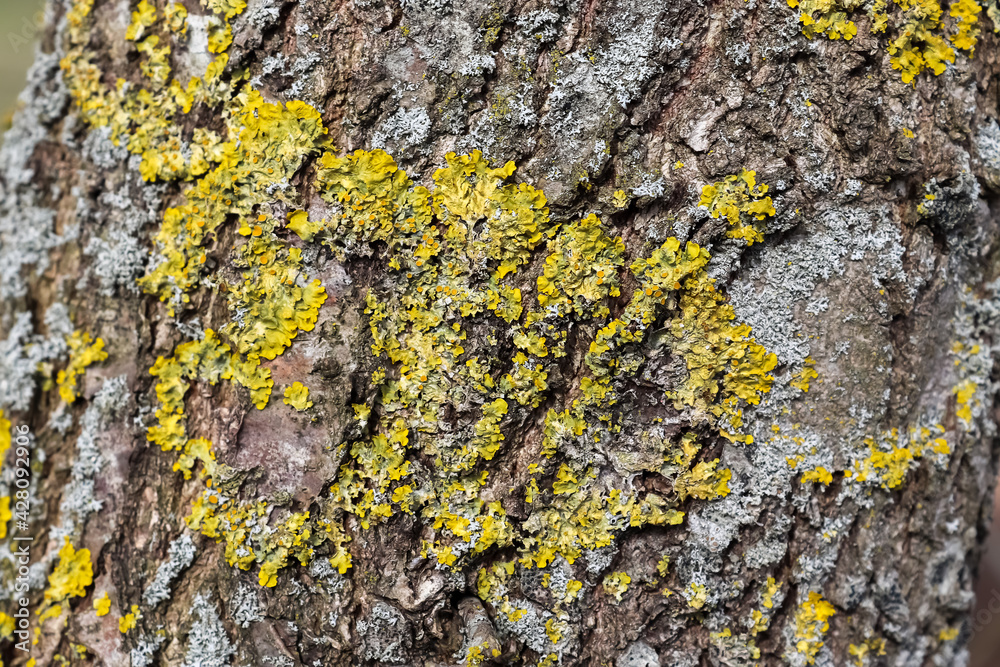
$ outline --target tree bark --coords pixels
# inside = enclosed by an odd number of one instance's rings
[[[997,328],[1000,324],[1000,128],[997,124],[1000,14],[995,1],[795,2],[596,0],[477,4],[443,0],[222,0],[182,1],[50,0],[41,46],[0,155],[0,448],[12,434],[0,478],[2,659],[9,664],[190,665],[962,665],[967,661],[973,576],[990,520],[996,465]],[[19,609],[30,610],[30,630],[19,636]]]

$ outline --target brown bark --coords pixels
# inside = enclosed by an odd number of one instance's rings
[[[905,85],[889,48],[916,20],[907,3],[889,5],[887,31],[872,34],[873,5],[846,12],[858,30],[851,40],[803,36],[799,16],[810,4],[617,0],[526,2],[259,0],[226,20],[223,5],[188,3],[186,32],[169,29],[165,1],[137,39],[124,38],[142,7],[122,2],[53,0],[26,93],[0,151],[0,408],[13,425],[30,427],[33,456],[29,526],[12,519],[0,558],[0,610],[17,610],[15,536],[33,536],[30,590],[35,665],[444,665],[481,664],[644,665],[961,665],[967,661],[973,576],[990,521],[996,456],[996,329],[1000,325],[998,59],[995,4],[983,3],[975,52],[957,50],[940,76],[929,67]],[[408,269],[390,265],[422,241],[352,225],[351,200],[334,198],[324,157],[383,148],[416,184],[460,199],[434,172],[478,149],[493,168],[517,164],[507,181],[544,192],[549,210],[535,242],[495,232],[498,217],[469,213],[461,241],[444,233],[462,214],[444,199],[424,233],[441,247]],[[238,254],[256,239],[268,243],[291,280],[267,288],[262,303],[318,279],[326,295],[313,328],[301,295],[281,304],[300,314],[288,345],[260,358],[274,385],[266,408],[257,409],[248,381],[186,366],[183,437],[210,441],[215,461],[160,450],[153,434],[165,403],[154,370],[211,330],[244,362],[251,357],[238,341],[259,321],[270,335],[283,326],[247,310],[238,290],[269,278]],[[241,155],[230,182],[245,184],[231,205],[203,241],[186,248],[195,277],[187,304],[136,280],[155,274],[168,250],[157,235],[226,160],[212,150]],[[127,146],[145,131],[136,106],[103,101],[129,116],[119,137],[86,101],[147,87],[158,97],[152,119],[179,100],[168,81],[201,77],[220,51],[229,54],[216,89],[203,85],[187,113],[173,109],[158,132],[177,134],[182,170],[149,176],[150,161],[170,152],[157,138],[146,155]],[[230,136],[270,113],[237,97],[253,88],[282,114],[301,101],[317,111],[328,134],[283,163],[273,154],[297,140]],[[590,354],[602,328],[660,295],[635,265],[672,241],[699,244],[708,263],[676,258],[665,296],[599,359]],[[248,512],[259,500],[276,541],[244,537],[254,552],[226,551],[232,526],[210,529],[189,519],[213,493]],[[52,600],[65,543],[89,552],[94,574],[79,593]],[[709,187],[750,171],[770,190],[740,189],[735,220],[711,215]],[[58,375],[81,358],[73,331],[102,340],[108,357],[81,366],[76,399],[67,403]],[[543,455],[554,413],[571,413],[576,400],[584,427],[563,429],[551,457]],[[416,283],[431,264],[451,303],[427,308]],[[416,357],[397,363],[376,348],[387,321]],[[558,282],[568,305],[545,307],[545,283],[578,276],[597,299]],[[589,214],[598,215],[609,250],[574,245]],[[482,454],[487,408],[502,398],[496,452]],[[156,85],[150,35],[171,46],[168,78]],[[518,288],[523,312],[507,318],[485,295]],[[400,429],[404,464],[366,457]],[[329,224],[312,239],[286,222],[299,209]],[[437,341],[418,348],[414,318],[434,311],[446,324],[427,325]],[[0,485],[15,510],[16,447],[8,451]],[[311,406],[299,412],[281,399],[295,381],[308,386]],[[946,38],[961,31],[955,1],[931,31]],[[496,387],[472,389],[468,360],[488,367]],[[202,171],[195,167],[196,130],[215,132]],[[458,313],[458,286],[483,296],[478,313]],[[509,277],[496,278],[500,253],[526,250]],[[192,238],[198,219],[206,210],[187,209],[176,238]],[[547,335],[549,355],[529,352],[519,333]],[[451,251],[471,268],[461,278],[443,278]],[[5,663],[26,664],[14,637],[0,644]],[[98,73],[82,98],[81,53]],[[289,178],[268,190],[265,166],[274,162]],[[229,22],[233,45],[206,47]],[[754,217],[747,207],[768,197],[774,211]],[[543,386],[513,384],[544,367]],[[270,587],[262,567],[285,553]],[[607,398],[587,393],[607,372]],[[469,492],[462,502],[443,489],[453,481]],[[466,339],[441,343],[453,323]],[[369,294],[387,307],[380,324]],[[94,614],[105,592],[111,613]],[[399,474],[380,488],[374,474]]]

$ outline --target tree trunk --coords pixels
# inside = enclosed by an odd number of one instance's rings
[[[964,665],[974,571],[991,516],[1000,317],[1000,127],[997,123],[1000,13],[994,0],[938,0],[656,2],[647,0],[460,3],[453,0],[201,0],[50,0],[39,53],[0,156],[0,448],[7,446],[0,488],[3,659],[7,664],[214,665]]]

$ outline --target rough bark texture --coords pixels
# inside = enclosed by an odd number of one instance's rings
[[[5,454],[0,519],[10,519],[0,557],[4,613],[17,611],[15,536],[33,536],[30,590],[32,664],[231,665],[962,665],[967,658],[973,573],[987,526],[996,461],[996,332],[1000,322],[1000,141],[996,2],[870,4],[725,0],[388,1],[278,0],[131,3],[125,0],[51,0],[41,49],[0,154],[0,431],[30,427],[30,514],[17,517],[17,441]],[[27,664],[9,632],[0,649],[5,663]]]

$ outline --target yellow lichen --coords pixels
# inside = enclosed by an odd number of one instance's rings
[[[489,644],[472,645],[466,650],[465,663],[468,667],[477,667],[485,662],[491,657],[495,658],[501,655],[500,649],[494,648],[490,648]]]
[[[566,628],[566,624],[550,617],[545,624],[545,632],[549,639],[553,644],[557,644],[562,638]]]
[[[818,374],[813,367],[815,362],[811,357],[807,357],[804,361],[803,369],[790,381],[790,386],[797,388],[804,392],[808,392],[811,380],[816,379]]]
[[[10,509],[10,496],[0,497],[0,539],[5,538],[7,534],[7,525],[13,515]]]
[[[602,585],[606,594],[612,597],[618,602],[622,602],[622,597],[627,590],[632,580],[630,576],[624,572],[614,572],[604,577]]]
[[[297,312],[306,311],[323,288],[296,283],[301,274],[300,261],[294,249],[286,250],[273,236],[274,222],[266,215],[263,225],[252,211],[269,199],[267,192],[293,175],[305,157],[319,151],[325,144],[326,131],[317,112],[301,102],[290,102],[285,105],[266,103],[258,92],[249,89],[236,98],[242,105],[233,111],[234,132],[238,127],[238,136],[221,146],[213,158],[220,164],[188,190],[186,204],[166,210],[163,226],[155,238],[163,260],[139,282],[146,292],[157,295],[173,309],[189,301],[188,292],[197,285],[207,256],[203,244],[231,214],[241,218],[240,232],[251,237],[242,248],[240,260],[247,270],[243,276],[251,285],[238,285],[230,303],[251,303],[251,297],[259,299],[273,289],[278,291],[274,299],[260,305],[255,319],[266,320],[270,313],[280,314],[282,305],[291,304]],[[289,314],[277,319],[279,334],[278,344],[291,337],[297,315]],[[264,338],[261,331],[253,336],[253,342]]]
[[[309,389],[300,382],[295,382],[285,389],[283,402],[288,405],[299,411],[303,411],[313,406],[313,402],[309,400]]]
[[[956,396],[956,400],[958,407],[956,411],[956,415],[967,423],[971,423],[972,417],[973,399],[977,390],[977,386],[974,380],[970,379],[966,379],[957,385],[953,391]]]
[[[684,597],[686,598],[688,606],[694,609],[702,609],[707,602],[708,596],[708,590],[706,586],[695,582],[691,582],[684,592]]]
[[[768,577],[765,588],[761,595],[762,603],[763,606],[768,609],[772,609],[774,604],[774,598],[780,590],[780,586],[773,577]]]
[[[300,210],[288,214],[287,219],[286,228],[296,233],[302,240],[307,242],[312,241],[319,232],[323,231],[324,227],[323,223],[309,220],[308,212]]]
[[[70,597],[81,597],[86,595],[86,587],[93,582],[93,573],[89,549],[83,549],[75,550],[67,537],[63,547],[58,551],[59,560],[54,571],[48,578],[49,585],[45,591],[44,596],[46,604],[52,604],[60,602]]]
[[[10,448],[12,444],[12,437],[11,432],[12,424],[10,420],[6,419],[4,411],[0,408],[0,468],[1,470],[7,452]]]
[[[201,284],[211,244],[231,215],[247,240],[235,247],[235,264],[244,271],[238,284],[220,288],[228,293],[228,304],[238,316],[218,334],[208,329],[201,340],[180,344],[169,357],[160,357],[152,368],[159,405],[147,438],[164,449],[179,453],[174,468],[190,478],[197,461],[203,463],[199,477],[207,487],[188,518],[188,524],[227,544],[227,559],[248,568],[248,559],[238,545],[253,544],[251,562],[261,562],[264,582],[269,584],[290,555],[309,560],[313,547],[326,541],[334,544],[330,562],[343,573],[351,563],[334,509],[300,523],[294,518],[274,532],[258,530],[249,539],[240,523],[267,521],[268,507],[240,504],[212,486],[217,470],[210,440],[187,437],[184,399],[193,382],[230,380],[248,389],[255,405],[262,409],[268,404],[273,382],[262,362],[282,354],[299,332],[313,329],[326,294],[320,283],[305,276],[299,249],[289,247],[274,234],[274,224],[264,206],[284,196],[271,194],[285,185],[306,158],[329,147],[318,111],[299,101],[271,105],[249,86],[238,92],[224,75],[233,34],[230,21],[247,7],[243,0],[205,0],[204,5],[215,15],[208,18],[208,50],[216,55],[201,77],[193,76],[185,84],[171,78],[169,54],[187,38],[187,10],[177,2],[163,7],[163,28],[152,35],[158,16],[155,5],[142,0],[132,18],[127,37],[136,43],[143,80],[136,86],[121,81],[108,88],[94,61],[99,57],[89,49],[93,0],[74,0],[67,15],[69,44],[61,64],[67,86],[85,122],[94,127],[110,127],[112,142],[141,157],[139,172],[145,180],[191,180],[181,203],[165,211],[151,270],[140,282],[143,289],[167,303],[170,315],[190,301],[190,293]],[[226,137],[207,127],[196,127],[183,138],[178,120],[198,104],[221,109]]]
[[[167,24],[168,28],[171,32],[184,34],[187,29],[187,19],[188,13],[186,8],[181,4],[177,2],[169,2],[164,9],[164,18]]]
[[[976,0],[953,0],[950,5],[950,16],[958,19],[958,32],[950,37],[950,41],[954,44],[956,48],[969,51],[970,57],[974,51],[979,33],[978,16],[982,9]]]
[[[942,426],[936,425],[932,428],[922,426],[911,428],[907,435],[902,434],[896,429],[891,429],[877,438],[868,436],[862,443],[867,447],[868,454],[853,461],[850,467],[844,471],[845,479],[855,483],[863,483],[870,480],[878,482],[883,488],[890,489],[896,488],[902,483],[915,460],[933,454],[942,457],[947,456],[952,451],[946,439],[939,437],[931,438],[936,433],[943,434],[944,430]]]
[[[102,595],[94,600],[93,607],[97,616],[102,617],[108,614],[110,610],[111,602],[108,593],[105,591]]]
[[[540,305],[546,308],[555,308],[563,315],[571,309],[579,314],[592,313],[602,316],[607,313],[606,307],[601,305],[606,297],[619,295],[618,267],[623,263],[624,244],[620,239],[607,236],[602,229],[601,221],[593,214],[565,228],[549,245],[550,255],[546,260],[542,275],[537,280]]]
[[[155,6],[146,0],[142,0],[138,3],[136,11],[132,11],[132,21],[127,30],[125,36],[126,40],[136,41],[141,38],[145,30],[153,25],[156,19],[156,10]]]
[[[836,612],[833,606],[818,593],[813,591],[808,593],[808,598],[799,605],[795,617],[795,635],[797,652],[805,656],[807,664],[814,664],[816,656],[824,644],[823,637],[829,629],[828,619],[832,617]]]
[[[550,220],[544,193],[528,185],[509,183],[515,164],[492,167],[480,152],[448,156],[429,187],[417,186],[382,150],[340,155],[329,144],[318,111],[301,102],[270,104],[253,88],[240,89],[225,76],[232,33],[230,20],[246,8],[242,0],[208,0],[208,49],[216,56],[200,79],[171,80],[169,55],[184,40],[186,11],[171,3],[162,11],[165,27],[147,35],[157,19],[152,5],[141,6],[132,36],[140,52],[141,84],[107,87],[88,48],[91,3],[77,0],[69,11],[70,43],[63,65],[69,89],[88,125],[111,128],[112,140],[141,157],[140,174],[147,180],[188,181],[180,203],[166,210],[157,236],[154,261],[140,286],[166,303],[170,315],[190,302],[193,292],[205,283],[224,293],[234,321],[159,358],[152,368],[159,405],[147,439],[178,456],[173,467],[190,479],[199,461],[202,490],[187,519],[188,525],[223,544],[227,562],[244,570],[259,564],[259,582],[270,587],[291,560],[306,564],[320,545],[330,548],[329,562],[343,573],[352,566],[339,516],[351,512],[364,530],[398,512],[417,516],[430,532],[422,554],[454,569],[490,549],[515,549],[516,567],[545,567],[559,556],[571,562],[586,550],[606,546],[629,527],[679,525],[678,499],[710,499],[727,493],[730,472],[696,458],[701,447],[689,442],[680,461],[664,468],[678,498],[622,488],[622,479],[596,479],[596,472],[565,455],[574,438],[611,439],[621,427],[611,413],[618,385],[637,373],[639,361],[621,362],[621,353],[648,342],[646,335],[666,321],[668,333],[654,342],[684,360],[689,376],[669,397],[694,423],[706,421],[721,434],[740,441],[741,409],[769,390],[775,359],[754,342],[705,273],[708,252],[673,238],[630,266],[638,286],[619,318],[606,322],[625,271],[626,246],[594,214],[561,226]],[[235,490],[220,484],[211,441],[188,435],[185,399],[193,383],[231,381],[246,388],[258,409],[268,406],[273,382],[265,362],[285,353],[299,332],[313,329],[327,294],[320,283],[306,276],[300,250],[286,242],[274,217],[292,209],[285,226],[304,242],[320,242],[342,257],[370,243],[384,244],[390,278],[364,296],[374,355],[388,361],[371,376],[379,397],[355,410],[365,435],[342,446],[348,457],[317,511],[292,513],[281,523],[270,522],[275,507],[264,500],[240,503]],[[571,330],[597,331],[586,355],[587,374],[572,389],[574,398],[546,413],[543,462],[535,465],[524,489],[533,509],[525,522],[512,522],[481,464],[501,454],[510,428],[548,399],[553,364],[566,354]],[[762,234],[753,224],[775,213],[765,186],[757,188],[751,171],[718,184],[719,194],[709,202],[713,215],[737,213],[730,235],[754,243]],[[284,187],[309,156],[321,154],[315,187],[330,209],[330,220],[311,220],[293,188]],[[232,219],[240,237],[231,257],[242,275],[232,285],[204,279],[218,238]],[[508,332],[517,350],[508,360],[467,354],[465,340],[481,331],[492,347]],[[221,109],[224,133],[198,126],[182,137],[177,121],[197,105]],[[546,241],[548,257],[537,280],[537,308],[525,276],[519,273]],[[446,412],[460,405],[478,416],[462,434],[442,428]],[[505,595],[500,575],[479,585],[481,596]],[[412,446],[435,465],[414,472]],[[505,599],[499,608],[513,620],[526,612]],[[551,622],[551,636],[562,632],[562,621]]]
[[[904,83],[911,83],[925,68],[929,68],[938,76],[946,70],[945,62],[954,62],[955,54],[944,38],[934,33],[941,23],[942,9],[936,0],[897,0],[897,4],[904,10],[905,22],[897,38],[890,42],[888,49],[891,66],[900,71]]]
[[[104,349],[104,342],[101,338],[93,339],[86,332],[76,331],[66,338],[70,351],[70,360],[66,369],[59,371],[56,382],[60,396],[65,403],[71,404],[76,400],[79,380],[87,367],[94,363],[105,360],[108,356]]]
[[[311,531],[309,527],[305,525],[310,516],[308,512],[293,515],[287,520],[276,528],[274,532],[265,538],[263,545],[267,552],[264,558],[259,571],[259,582],[262,587],[274,587],[277,582],[277,572],[287,565],[289,556],[296,556],[302,564],[306,564],[311,560],[312,552],[310,543]]]
[[[833,480],[832,474],[822,466],[817,467],[817,468],[803,472],[801,480],[804,483],[812,482],[827,485],[831,484]]]
[[[674,489],[682,500],[688,497],[703,499],[712,499],[728,495],[729,491],[728,482],[731,478],[731,471],[727,469],[716,470],[719,459],[708,462],[699,462],[690,470],[685,472],[674,481]]]
[[[764,184],[757,185],[755,172],[743,169],[740,174],[727,176],[724,180],[703,187],[699,204],[707,209],[713,218],[725,217],[731,226],[726,236],[744,240],[748,246],[763,240],[763,232],[754,224],[776,214],[771,198],[767,196],[768,186]]]
[[[789,6],[793,8],[800,8],[799,20],[803,27],[801,32],[811,38],[822,33],[832,40],[843,38],[848,41],[857,34],[857,29],[854,23],[847,18],[848,12],[852,11],[863,3],[859,0],[787,0]]]
[[[130,630],[136,627],[136,623],[142,616],[139,606],[133,604],[129,613],[124,616],[119,618],[118,625],[120,633],[125,634]]]
[[[945,38],[941,19],[943,11],[937,0],[895,0],[902,11],[902,20],[892,26],[896,35],[888,44],[891,66],[900,71],[903,83],[911,83],[924,69],[931,69],[936,76],[946,69],[945,62],[955,62],[955,52],[947,42],[972,55],[979,33],[978,17],[984,5],[976,0],[951,0],[949,15],[955,19],[957,31]],[[870,21],[872,33],[886,32],[890,21],[886,0],[876,0],[866,3],[856,0],[788,0],[789,7],[801,7],[800,20],[803,32],[808,38],[823,33],[833,39],[841,37],[849,39],[856,34],[856,28],[848,15],[864,6]],[[1000,27],[1000,13],[995,2],[986,2],[985,7],[996,25]]]
[[[853,664],[857,667],[865,667],[870,664],[874,664],[874,658],[886,655],[885,648],[885,640],[880,638],[871,638],[864,640],[860,645],[850,644],[848,648],[849,655],[854,656]]]
[[[15,619],[11,616],[5,613],[0,612],[0,638],[6,639],[12,637],[15,629]]]
[[[183,343],[176,348],[173,356],[169,358],[159,357],[149,373],[157,378],[156,391],[159,406],[155,414],[157,421],[148,431],[146,439],[160,446],[163,451],[184,450],[188,440],[185,427],[184,398],[194,379],[203,379],[212,384],[233,377],[233,364],[229,346],[223,344],[213,331],[207,330],[202,340]]]
[[[295,513],[277,526],[268,526],[268,520],[272,507],[263,501],[240,504],[209,488],[198,499],[186,520],[189,527],[225,544],[224,556],[230,565],[246,570],[256,563],[260,564],[259,581],[262,586],[271,587],[277,584],[277,572],[287,566],[292,558],[304,565],[312,561],[315,547],[325,543],[330,543],[333,554],[328,561],[342,573],[351,567],[351,558],[346,549],[347,539],[338,522],[325,518],[330,514],[328,506],[316,517],[310,512]]]
[[[216,471],[215,454],[212,450],[211,442],[202,438],[189,439],[185,444],[182,452],[173,466],[173,471],[182,471],[185,479],[190,479],[193,468],[196,462],[200,461],[203,465],[199,476],[210,478],[214,476]]]

